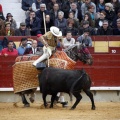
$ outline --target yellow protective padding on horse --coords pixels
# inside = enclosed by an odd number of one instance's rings
[[[97,53],[104,53],[109,52],[109,50],[108,41],[95,41],[94,48],[94,52]]]

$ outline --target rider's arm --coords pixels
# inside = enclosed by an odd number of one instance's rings
[[[42,42],[43,45],[47,47],[48,45],[48,44],[44,38],[42,35],[40,38],[37,39]]]

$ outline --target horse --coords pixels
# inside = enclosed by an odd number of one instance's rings
[[[63,53],[67,54],[68,57],[74,61],[75,61],[76,64],[76,61],[80,60],[84,64],[92,65],[93,64],[93,60],[92,56],[87,48],[85,47],[81,44],[82,45],[75,45],[77,44],[74,45],[62,50]],[[35,94],[34,96],[34,94],[37,88],[33,88],[35,89],[30,89],[22,91],[23,92],[19,92],[17,93],[21,96],[22,100],[23,103],[25,107],[29,107],[30,105],[30,104],[27,100],[25,96],[25,94],[31,94],[31,97],[29,98],[32,104],[34,101]],[[56,53],[60,54],[58,53],[60,52],[56,52],[52,55],[55,56],[56,56]],[[61,59],[63,59],[62,56]]]

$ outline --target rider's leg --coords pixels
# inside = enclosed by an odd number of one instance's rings
[[[41,62],[51,56],[52,52],[52,50],[48,47],[47,49],[44,45],[43,49],[43,53],[44,51],[43,55],[34,62],[33,63],[34,67],[35,65],[36,67],[37,63]]]

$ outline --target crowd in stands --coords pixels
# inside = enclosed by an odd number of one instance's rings
[[[2,6],[0,3],[0,36],[36,36],[40,34],[45,34],[45,32],[49,31],[51,26],[55,26],[59,28],[62,32],[63,36],[66,36],[63,41],[64,45],[63,46],[65,49],[68,44],[74,44],[75,42],[74,38],[71,37],[74,36],[80,36],[76,39],[81,43],[83,43],[87,46],[92,46],[92,40],[90,36],[88,35],[120,35],[120,0],[22,0],[21,3],[21,9],[25,10],[26,19],[20,23],[20,27],[18,29],[17,26],[16,21],[11,13],[7,13],[6,17],[4,17],[4,11],[2,10]],[[27,40],[23,39],[21,39],[21,41],[22,45],[17,49],[18,55],[23,55],[25,51],[26,45]],[[8,46],[12,46],[12,42],[11,41],[8,45]],[[4,53],[3,51],[2,54]]]

